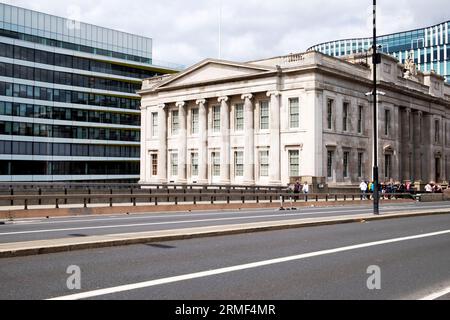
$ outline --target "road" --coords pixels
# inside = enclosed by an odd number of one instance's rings
[[[45,299],[61,297],[83,299],[147,299],[151,300],[182,299],[207,300],[288,299],[420,299],[428,296],[434,299],[450,299],[450,273],[450,214],[432,216],[335,225],[176,241],[154,244],[86,250],[34,256],[0,259],[0,299]],[[71,265],[79,266],[81,271],[81,290],[68,290],[66,286],[67,277],[66,270]],[[368,290],[368,266],[379,266],[381,290]]]
[[[299,208],[295,211],[280,211],[272,209],[267,209],[215,212],[169,213],[109,216],[90,216],[63,218],[41,219],[27,219],[10,224],[0,225],[0,243],[9,243],[13,242],[81,237],[96,235],[116,234],[162,230],[189,228],[196,227],[225,225],[255,222],[273,221],[320,217],[372,213],[372,207],[369,202],[364,206],[316,207]],[[381,206],[381,212],[396,212],[420,209],[433,209],[450,208],[450,202],[422,203],[413,202],[409,203],[389,204]]]

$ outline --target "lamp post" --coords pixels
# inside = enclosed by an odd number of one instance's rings
[[[380,56],[377,52],[377,44],[376,21],[376,0],[373,0],[373,42],[372,46],[373,54],[373,93],[372,91],[373,99],[373,211],[374,215],[379,215],[379,181],[378,158],[378,123],[377,118],[378,114],[377,109],[377,64],[379,64]]]

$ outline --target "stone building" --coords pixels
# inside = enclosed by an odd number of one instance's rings
[[[367,94],[372,90],[372,75],[371,62],[356,56],[339,59],[316,52],[310,52],[244,63],[207,59],[176,75],[151,78],[144,81],[140,94],[142,98],[141,183],[168,183],[285,185],[298,177],[321,177],[329,186],[356,185],[363,179],[371,180],[372,171],[372,96]],[[450,87],[440,75],[416,72],[413,63],[404,66],[391,56],[383,55],[378,69],[379,89],[384,94],[379,96],[378,112],[379,122],[379,156],[380,180],[444,181],[450,179]]]

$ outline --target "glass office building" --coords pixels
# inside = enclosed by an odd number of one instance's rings
[[[140,143],[140,97],[135,92],[141,88],[142,79],[158,75],[177,72],[183,68],[178,65],[154,61],[152,57],[152,39],[100,27],[0,3],[0,181],[83,181],[87,182],[120,181],[139,181]]]
[[[449,41],[450,33],[450,20],[431,27],[381,36],[377,38],[378,45],[381,45],[381,51],[392,55],[398,59],[403,64],[413,49],[414,52],[414,60],[420,71],[427,72],[433,70],[437,73],[445,77],[450,83],[450,45]],[[308,51],[318,51],[333,56],[338,57],[366,51],[372,46],[372,38],[360,38],[334,41],[323,43],[309,48]]]

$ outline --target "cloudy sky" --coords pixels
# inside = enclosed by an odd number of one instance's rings
[[[61,16],[73,18],[73,12],[79,12],[77,19],[81,21],[154,38],[153,53],[155,59],[173,62],[189,66],[205,58],[218,58],[219,52],[220,7],[222,7],[222,34],[221,57],[228,60],[245,61],[303,51],[317,43],[344,38],[371,36],[371,0],[125,0],[0,0],[2,2]],[[379,20],[379,33],[384,34],[436,24],[449,19],[448,0],[378,0]]]

